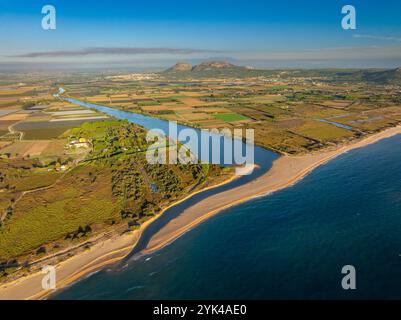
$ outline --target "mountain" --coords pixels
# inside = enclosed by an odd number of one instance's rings
[[[230,63],[227,61],[205,61],[194,67],[193,70],[195,72],[199,72],[212,70],[221,69],[227,69],[242,68]]]
[[[378,84],[385,84],[401,85],[401,68],[391,69],[299,69],[287,69],[283,70],[277,69],[255,69],[251,67],[238,66],[225,60],[209,60],[200,63],[194,66],[188,63],[180,62],[160,74],[170,77],[183,79],[208,78],[236,78],[259,77],[259,76],[281,78],[281,79],[302,78],[314,78],[329,82],[370,82]]]
[[[180,62],[161,73],[171,76],[198,77],[207,77],[244,76],[250,69],[232,64],[227,61],[217,61],[204,61],[197,65],[192,67],[192,65],[184,62]]]
[[[193,67],[191,64],[184,62],[178,62],[173,66],[165,71],[166,72],[183,72],[190,71],[194,68]]]
[[[397,84],[401,83],[401,68],[397,68],[395,69],[379,71],[374,71],[364,72],[362,79],[369,82],[374,82],[384,84],[393,84],[397,83]]]

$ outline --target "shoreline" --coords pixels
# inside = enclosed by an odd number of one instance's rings
[[[272,167],[263,175],[243,185],[210,196],[198,202],[187,208],[177,217],[168,222],[162,229],[155,233],[141,254],[150,254],[166,246],[190,230],[221,211],[248,201],[255,198],[267,195],[292,186],[301,180],[316,168],[351,150],[360,148],[390,137],[401,134],[401,125],[399,125],[338,147],[338,148],[300,156],[282,156],[273,162]],[[237,177],[233,177],[220,184],[197,191],[163,209],[161,213],[144,223],[142,227],[128,235],[124,235],[110,239],[95,245],[87,251],[78,254],[56,265],[57,275],[57,291],[106,266],[119,261],[126,257],[135,246],[142,233],[153,221],[159,217],[169,208],[182,202],[198,193],[229,183]],[[56,291],[52,290],[43,291],[41,287],[41,280],[44,275],[40,272],[36,272],[29,275],[8,283],[0,285],[0,299],[43,299]]]
[[[371,135],[363,139],[344,145],[332,150],[297,156],[282,156],[274,161],[272,166],[269,171],[260,177],[244,185],[222,193],[217,195],[213,195],[206,199],[208,203],[203,200],[186,209],[180,216],[170,222],[161,230],[153,236],[147,247],[143,250],[143,254],[150,254],[163,248],[193,228],[222,211],[246,202],[256,198],[265,196],[292,186],[301,180],[315,169],[337,157],[351,150],[358,149],[396,135],[401,134],[401,125],[399,125]],[[205,214],[196,214],[196,210],[200,209],[206,205],[210,208]],[[185,220],[185,215],[190,218]],[[181,229],[176,227],[181,224]]]
[[[41,280],[44,276],[39,270],[6,283],[0,284],[0,300],[29,300],[44,299],[55,292],[72,284],[90,274],[98,271],[108,265],[116,263],[128,256],[137,244],[142,234],[147,228],[152,223],[169,209],[204,191],[211,190],[227,184],[239,178],[239,176],[234,175],[229,178],[215,185],[208,186],[193,192],[186,196],[172,203],[161,210],[159,214],[153,217],[142,224],[140,228],[129,233],[123,234],[100,242],[91,247],[86,251],[81,252],[55,264],[58,275],[60,269],[71,269],[76,264],[75,260],[84,259],[87,263],[77,263],[82,266],[78,266],[76,271],[72,270],[69,275],[61,279],[57,279],[57,288],[54,290],[43,290],[41,287]],[[33,291],[37,292],[27,295],[27,285]],[[104,247],[112,247],[108,249]]]

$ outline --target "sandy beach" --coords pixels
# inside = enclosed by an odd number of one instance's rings
[[[159,249],[170,243],[189,230],[195,227],[212,216],[230,207],[247,201],[253,198],[265,195],[288,187],[296,183],[317,167],[350,150],[358,148],[401,133],[401,126],[397,126],[349,144],[328,151],[299,156],[282,156],[274,162],[272,167],[267,173],[248,183],[211,196],[187,208],[177,217],[169,222],[151,238],[143,253],[150,253]],[[129,234],[107,240],[92,247],[88,250],[60,263],[56,266],[57,276],[57,288],[59,289],[109,264],[117,262],[129,254],[137,242],[142,232],[156,217],[143,225],[141,229]],[[37,272],[7,284],[0,286],[0,299],[41,299],[49,295],[53,291],[44,291],[41,286],[43,273]]]

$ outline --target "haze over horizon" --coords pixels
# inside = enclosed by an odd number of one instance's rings
[[[20,69],[123,68],[142,70],[160,70],[182,60],[195,64],[203,60],[226,60],[241,65],[250,65],[261,68],[323,68],[327,67],[360,68],[394,68],[401,65],[401,2],[394,0],[389,0],[385,5],[376,0],[356,0],[352,2],[357,14],[357,30],[343,30],[341,26],[342,15],[341,10],[346,3],[341,1],[320,2],[316,0],[305,2],[300,0],[272,1],[251,0],[244,4],[225,0],[213,1],[209,0],[192,2],[177,0],[167,2],[158,0],[152,2],[116,0],[113,4],[90,0],[83,3],[68,2],[56,0],[49,3],[57,9],[57,30],[43,30],[41,26],[43,4],[33,0],[25,1],[23,5],[15,1],[0,0],[0,39],[2,46],[0,53],[0,70]]]

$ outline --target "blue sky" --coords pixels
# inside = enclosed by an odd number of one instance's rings
[[[324,67],[328,66],[391,67],[401,65],[401,0],[353,0],[346,1],[330,0],[263,0],[232,1],[222,0],[164,0],[96,1],[24,0],[0,0],[0,63],[71,64],[136,66],[146,68],[162,67],[178,60],[187,60],[195,63],[200,60],[211,58],[229,58],[239,63],[268,67]],[[341,26],[341,7],[347,4],[355,5],[357,15],[357,30],[343,30]],[[57,30],[44,31],[41,27],[41,8],[47,4],[53,5],[57,12]],[[158,52],[155,48],[163,48]]]

